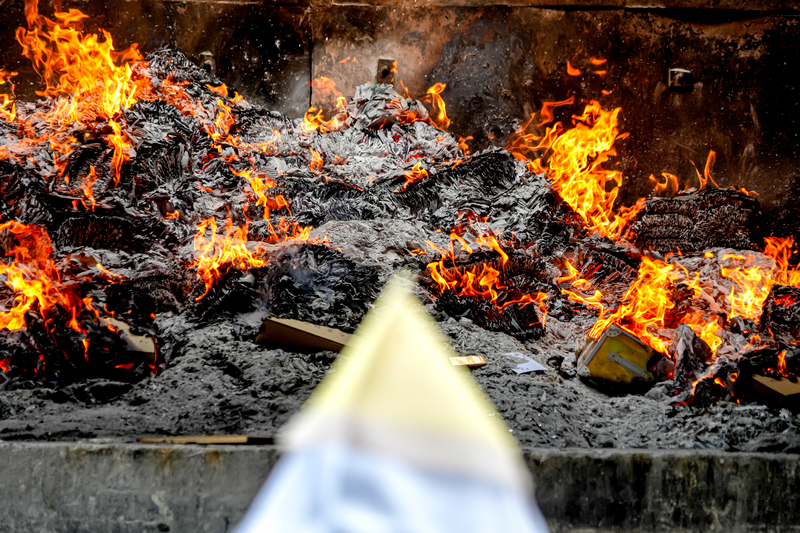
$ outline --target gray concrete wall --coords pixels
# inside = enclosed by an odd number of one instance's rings
[[[0,532],[58,533],[227,532],[237,523],[280,454],[273,446],[156,446],[129,444],[42,443],[0,442],[0,455],[3,459],[0,480]],[[798,456],[759,454],[729,454],[718,452],[574,450],[535,450],[526,452],[526,459],[537,482],[537,498],[554,532],[602,531],[737,532],[800,531]]]

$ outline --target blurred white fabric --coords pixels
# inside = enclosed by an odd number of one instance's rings
[[[297,449],[284,455],[253,502],[249,511],[234,531],[240,533],[437,533],[444,532],[473,533],[548,533],[548,527],[537,506],[521,492],[480,479],[424,468],[376,453],[337,444],[326,443],[315,447]]]

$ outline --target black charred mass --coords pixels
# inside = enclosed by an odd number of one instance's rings
[[[671,252],[695,252],[717,247],[741,249],[755,249],[762,243],[764,214],[757,200],[741,192],[731,189],[712,188],[678,195],[673,198],[656,197],[647,200],[630,227],[632,240],[639,248],[654,250],[662,253]]]
[[[794,344],[800,335],[800,289],[788,286],[774,284],[764,305],[760,320],[762,336],[773,336],[780,346],[785,348]]]

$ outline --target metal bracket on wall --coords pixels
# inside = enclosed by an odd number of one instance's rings
[[[678,92],[692,92],[694,85],[694,76],[690,70],[679,68],[671,68],[668,72],[668,86],[670,90]]]
[[[394,84],[394,75],[397,71],[397,64],[395,60],[390,58],[379,58],[378,60],[376,74],[376,83],[381,84]]]
[[[214,57],[212,53],[208,51],[200,52],[198,65],[205,70],[213,76],[216,75],[216,62]]]

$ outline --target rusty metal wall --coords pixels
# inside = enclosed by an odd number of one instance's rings
[[[474,2],[376,0],[336,4],[298,1],[277,3],[254,0],[66,1],[64,7],[76,7],[93,16],[93,25],[109,29],[120,49],[137,41],[145,52],[166,44],[175,46],[197,62],[212,57],[219,77],[250,99],[295,117],[321,99],[309,89],[310,79],[328,75],[346,96],[359,84],[375,80],[378,58],[394,58],[398,64],[397,81],[402,80],[413,96],[420,97],[433,82],[446,82],[445,99],[455,135],[473,137],[473,149],[504,145],[509,134],[546,100],[561,100],[574,94],[580,103],[596,98],[606,107],[622,107],[623,129],[632,135],[619,143],[619,166],[627,180],[621,200],[628,203],[652,190],[648,175],[669,172],[686,181],[696,175],[692,161],[702,168],[709,150],[717,151],[716,177],[721,186],[734,185],[756,190],[778,226],[800,218],[800,206],[795,191],[800,180],[798,138],[800,110],[796,72],[800,69],[800,5],[774,0],[684,0],[677,2],[650,0],[604,0],[597,2],[561,0]],[[13,45],[0,48],[0,65],[21,71],[19,93],[30,98],[36,77],[13,43],[13,30],[24,21],[22,0],[0,0],[3,15],[2,40]],[[668,88],[668,71],[674,67],[691,71],[694,79],[691,90],[680,92]],[[580,77],[566,74],[567,60],[583,72]],[[588,63],[591,56],[609,60],[600,68]],[[581,111],[579,104],[565,113]],[[606,69],[604,77],[592,72]]]
[[[797,18],[746,13],[696,12],[686,21],[663,12],[640,10],[557,10],[521,7],[446,7],[410,8],[347,6],[331,11],[312,8],[313,75],[333,78],[346,95],[372,74],[378,57],[392,57],[398,61],[398,75],[413,95],[422,95],[435,81],[448,84],[443,95],[453,122],[450,130],[461,136],[474,136],[473,147],[504,146],[508,135],[545,101],[562,100],[574,94],[579,102],[597,99],[606,107],[621,107],[622,128],[632,135],[619,143],[620,165],[628,182],[622,202],[631,202],[653,190],[647,176],[667,171],[685,180],[695,176],[692,160],[702,169],[710,149],[717,151],[716,175],[721,186],[733,185],[758,190],[768,211],[787,207],[786,198],[794,195],[799,175],[797,141],[800,111],[795,71],[800,70],[800,29]],[[680,68],[691,71],[695,80],[689,91],[674,91],[667,87],[669,69]],[[567,61],[583,72],[580,76],[567,75]],[[599,68],[589,62],[590,56],[609,60]],[[358,64],[337,62],[348,56],[358,56]],[[593,73],[600,69],[608,72],[602,76]],[[580,104],[568,111],[580,112]]]
[[[239,90],[250,100],[294,116],[301,115],[307,110],[310,96],[310,58],[309,7],[300,5],[273,5],[265,2],[242,0],[226,1],[114,0],[110,1],[88,0],[64,0],[63,9],[76,8],[91,16],[86,25],[87,30],[106,29],[113,36],[116,49],[120,50],[137,43],[144,54],[163,46],[173,46],[198,63],[210,57],[218,75],[226,84]],[[35,98],[34,90],[38,88],[37,77],[27,59],[20,56],[21,49],[14,39],[15,28],[25,24],[23,0],[0,0],[0,8],[4,7],[0,39],[6,45],[0,48],[0,66],[20,72],[16,79],[19,98]],[[51,3],[40,0],[41,13],[51,14],[53,10]]]

